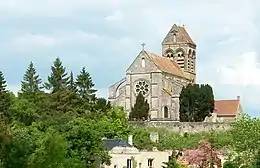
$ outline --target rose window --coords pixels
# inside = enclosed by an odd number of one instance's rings
[[[135,87],[135,91],[137,95],[140,93],[144,94],[142,95],[145,96],[149,94],[149,85],[147,81],[145,80],[140,80],[136,83]]]

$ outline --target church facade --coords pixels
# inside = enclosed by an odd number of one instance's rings
[[[134,105],[136,100],[136,96],[141,92],[149,104],[150,109],[149,114],[150,120],[164,120],[179,121],[179,97],[182,87],[186,86],[187,84],[196,82],[196,45],[186,30],[184,26],[178,26],[174,24],[162,42],[162,51],[161,55],[154,54],[144,49],[140,52],[127,70],[126,71],[126,77],[109,87],[109,100],[112,104],[124,107],[129,116],[131,109]]]

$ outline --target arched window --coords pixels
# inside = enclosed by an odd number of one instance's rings
[[[184,68],[185,58],[185,50],[181,48],[177,48],[179,49],[175,49],[177,50],[175,51],[177,56],[177,62],[179,66],[183,69]]]
[[[145,66],[145,58],[142,58],[142,62],[141,62],[143,69]]]
[[[164,113],[164,118],[168,118],[169,116],[168,112],[169,113],[168,111],[168,107],[166,106],[165,105],[163,109]]]
[[[173,50],[169,49],[168,50],[167,49],[165,53],[166,57],[171,58],[173,58]]]

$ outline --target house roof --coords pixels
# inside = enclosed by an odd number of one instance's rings
[[[173,74],[177,76],[184,77],[183,71],[182,70],[177,63],[173,61],[168,58],[167,58],[160,56],[156,55],[156,54],[145,51],[149,57],[150,58],[151,58],[155,65],[162,71],[168,73]]]
[[[128,142],[121,139],[104,139],[103,142],[105,148],[109,150],[113,149],[115,147],[132,147]]]
[[[215,113],[218,115],[223,115],[221,116],[226,115],[224,116],[231,115],[237,115],[239,106],[239,99],[234,99],[236,100],[216,100],[215,103]]]
[[[174,24],[163,41],[163,43],[169,43],[173,42],[173,38],[172,33],[175,32],[176,32],[176,43],[188,43],[196,46],[196,45],[192,39],[184,26],[178,26],[175,24]]]

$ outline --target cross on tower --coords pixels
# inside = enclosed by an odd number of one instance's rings
[[[146,43],[142,43],[141,46],[142,46],[142,50],[144,50],[145,44]]]

